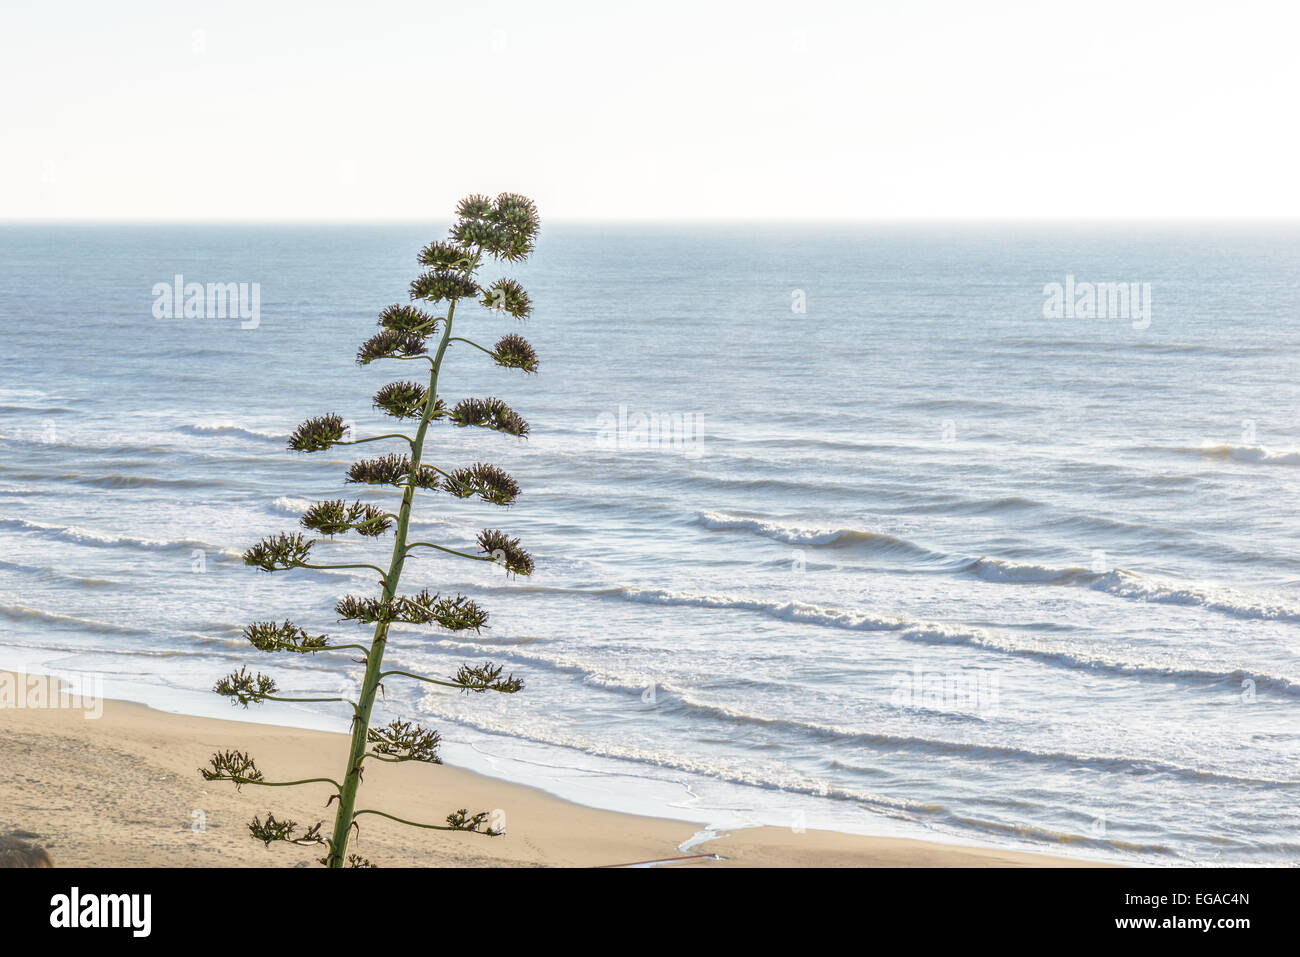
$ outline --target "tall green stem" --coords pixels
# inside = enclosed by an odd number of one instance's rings
[[[367,661],[361,695],[354,718],[348,764],[340,791],[328,865],[339,869],[345,865],[347,847],[353,822],[357,791],[359,787],[371,716],[381,676],[382,663],[389,627],[388,621],[377,622]],[[436,355],[431,364],[430,379],[426,403],[411,451],[411,477],[418,475],[426,433],[437,401],[437,384],[442,361],[450,341],[456,302],[451,301],[444,329]],[[397,521],[394,547],[388,573],[384,578],[383,601],[388,602],[395,596],[406,556],[408,528],[415,491],[415,484],[408,484],[404,490]]]

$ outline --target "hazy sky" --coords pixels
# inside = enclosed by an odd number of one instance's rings
[[[69,2],[0,0],[0,218],[440,218],[463,192],[510,189],[533,195],[548,218],[1232,217],[1300,216],[1296,2],[871,2],[652,2],[407,2]]]

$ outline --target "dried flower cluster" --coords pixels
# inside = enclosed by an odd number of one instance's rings
[[[303,629],[286,619],[281,625],[271,622],[254,622],[244,628],[243,636],[253,647],[266,652],[278,652],[311,653],[331,647],[327,635],[310,635]]]

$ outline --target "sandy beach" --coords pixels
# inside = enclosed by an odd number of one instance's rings
[[[246,821],[267,811],[304,823],[327,820],[328,784],[275,789],[204,783],[197,770],[214,751],[234,748],[252,753],[268,780],[294,780],[327,774],[346,747],[341,734],[170,714],[129,702],[105,701],[99,718],[68,707],[0,707],[0,832],[20,831],[47,848],[56,866],[261,867],[310,865],[319,853],[281,843],[266,849],[247,834]],[[459,808],[505,812],[507,833],[500,837],[417,830],[370,815],[350,849],[381,866],[616,866],[681,857],[679,847],[701,828],[693,823],[590,809],[530,788],[453,767],[410,764],[368,766],[361,802],[406,819],[440,823],[447,813]],[[718,855],[722,860],[703,857],[675,866],[975,866],[980,867],[1089,866],[1083,862],[1015,852],[908,840],[764,827],[740,830],[690,849],[690,853]]]

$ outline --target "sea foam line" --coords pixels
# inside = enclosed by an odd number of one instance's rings
[[[196,435],[236,435],[259,440],[286,441],[289,437],[289,433],[274,432],[249,428],[232,421],[216,421],[195,423],[178,427],[178,431]]]
[[[22,519],[0,518],[0,528],[43,535],[77,544],[95,547],[131,547],[148,550],[201,550],[228,558],[240,559],[243,553],[234,549],[222,548],[196,540],[174,540],[141,538],[114,535],[74,526],[51,525]]]
[[[1143,447],[1142,451],[1156,451],[1198,455],[1205,457],[1269,465],[1300,465],[1300,449],[1272,449],[1262,445],[1216,444],[1208,441],[1199,446],[1151,446]]]
[[[711,530],[749,531],[786,544],[815,547],[855,546],[908,555],[953,572],[970,574],[989,582],[1016,584],[1043,584],[1067,587],[1085,587],[1124,599],[1163,604],[1200,607],[1233,617],[1251,620],[1300,622],[1300,608],[1273,597],[1258,597],[1240,589],[1218,586],[1187,584],[1146,576],[1122,568],[1100,573],[1076,566],[1056,567],[1027,563],[1018,563],[985,556],[978,557],[938,551],[892,535],[854,529],[817,529],[709,512],[700,514],[698,522]]]

